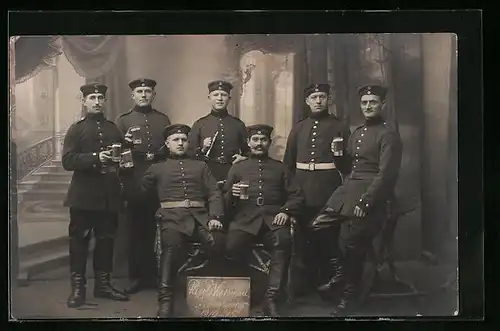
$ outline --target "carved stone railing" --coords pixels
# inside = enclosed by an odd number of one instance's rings
[[[54,154],[54,137],[48,137],[30,146],[25,150],[17,155],[17,169],[18,181],[22,180],[33,172],[39,168],[45,163],[53,158]]]

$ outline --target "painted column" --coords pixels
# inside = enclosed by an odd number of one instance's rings
[[[240,61],[240,66],[242,73],[242,91],[240,101],[240,118],[247,126],[249,125],[256,124],[261,119],[260,114],[261,113],[260,86],[261,75],[263,72],[262,67],[264,66],[265,56],[261,51],[254,50],[243,55]]]
[[[54,103],[53,126],[53,130],[54,134],[53,138],[54,144],[54,150],[53,161],[61,161],[61,156],[62,148],[63,134],[61,131],[60,105],[60,100],[59,77],[59,64],[60,56],[56,56],[54,60],[55,64],[53,68],[53,89]]]

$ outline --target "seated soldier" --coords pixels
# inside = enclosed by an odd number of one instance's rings
[[[223,247],[222,220],[224,208],[224,202],[216,181],[205,162],[189,158],[186,154],[188,143],[187,137],[190,130],[189,126],[181,124],[174,124],[164,129],[165,144],[169,151],[169,156],[165,161],[151,165],[140,181],[139,190],[142,195],[155,189],[161,204],[157,214],[160,220],[161,236],[161,246],[160,279],[158,291],[158,298],[159,304],[158,317],[169,317],[173,316],[174,288],[178,268],[182,265],[183,247],[189,241],[200,241],[211,262],[216,260],[218,256],[223,256],[222,251]]]
[[[282,162],[272,159],[268,155],[273,127],[266,125],[254,125],[247,128],[249,138],[247,140],[251,153],[250,158],[233,165],[229,172],[227,182],[224,190],[226,203],[233,208],[232,212],[234,216],[229,224],[229,229],[226,248],[226,256],[234,263],[239,264],[246,259],[251,251],[253,243],[257,240],[262,242],[271,255],[271,263],[266,292],[264,311],[267,316],[279,316],[277,308],[277,297],[283,286],[283,281],[288,270],[291,252],[291,243],[290,218],[295,217],[304,201],[302,193],[292,176],[288,173]]]
[[[402,142],[398,133],[384,122],[382,114],[386,104],[386,96],[387,90],[384,86],[376,85],[365,85],[358,89],[361,110],[365,118],[365,123],[355,129],[348,141],[348,152],[352,160],[352,170],[343,184],[331,195],[324,208],[317,217],[315,223],[320,221],[347,225],[344,237],[345,253],[344,259],[345,283],[338,303],[333,311],[333,315],[343,315],[353,312],[359,302],[359,297],[364,263],[369,246],[380,231],[387,216],[386,202],[394,197],[394,189],[400,170],[402,154]],[[335,282],[331,281],[323,286],[324,291],[333,291]]]

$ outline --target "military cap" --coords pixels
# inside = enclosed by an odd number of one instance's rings
[[[304,95],[306,98],[313,93],[318,92],[323,92],[327,94],[329,94],[330,90],[330,85],[328,84],[312,84],[307,87],[306,87],[304,91]]]
[[[178,133],[182,133],[188,135],[191,129],[188,125],[182,124],[173,124],[164,128],[163,135],[165,139],[174,134]]]
[[[138,87],[149,87],[153,89],[157,84],[157,83],[155,80],[146,78],[142,78],[140,79],[136,79],[134,80],[129,83],[129,87],[133,90]]]
[[[376,84],[368,84],[362,86],[358,88],[358,93],[361,98],[364,95],[376,95],[380,97],[381,99],[385,99],[387,93],[387,89],[384,86]]]
[[[208,87],[209,93],[210,93],[216,90],[220,90],[224,91],[228,93],[233,89],[233,85],[230,83],[226,81],[221,80],[218,80],[208,83]]]
[[[104,95],[106,94],[108,88],[106,85],[97,83],[93,83],[91,84],[87,84],[80,87],[80,88],[81,93],[82,91],[83,97],[85,97],[90,94],[95,93],[100,93]]]
[[[264,124],[256,124],[247,127],[247,131],[248,137],[250,137],[255,134],[262,134],[267,136],[270,138],[272,133],[274,129],[272,126]]]

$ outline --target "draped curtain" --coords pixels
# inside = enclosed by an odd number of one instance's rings
[[[128,95],[127,84],[125,47],[125,36],[62,36],[62,48],[67,59],[73,66],[78,74],[86,78],[86,83],[100,83],[108,85],[107,99],[108,99],[105,110],[105,114],[108,119],[114,120],[117,115],[126,111]],[[82,116],[85,114],[82,106]]]
[[[108,85],[108,102],[105,115],[113,121],[117,114],[124,112],[127,108],[126,103],[128,95],[126,69],[126,57],[124,53],[125,36],[34,36],[32,37],[16,37],[15,42],[15,83],[21,83],[37,75],[40,71],[53,65],[53,58],[63,53],[78,74],[86,78],[87,83],[99,82]]]
[[[29,37],[18,37],[15,42],[15,82],[18,84],[24,82],[37,74],[42,70],[52,66],[53,64],[52,59],[61,54],[60,47],[58,43],[58,36],[31,36]]]

